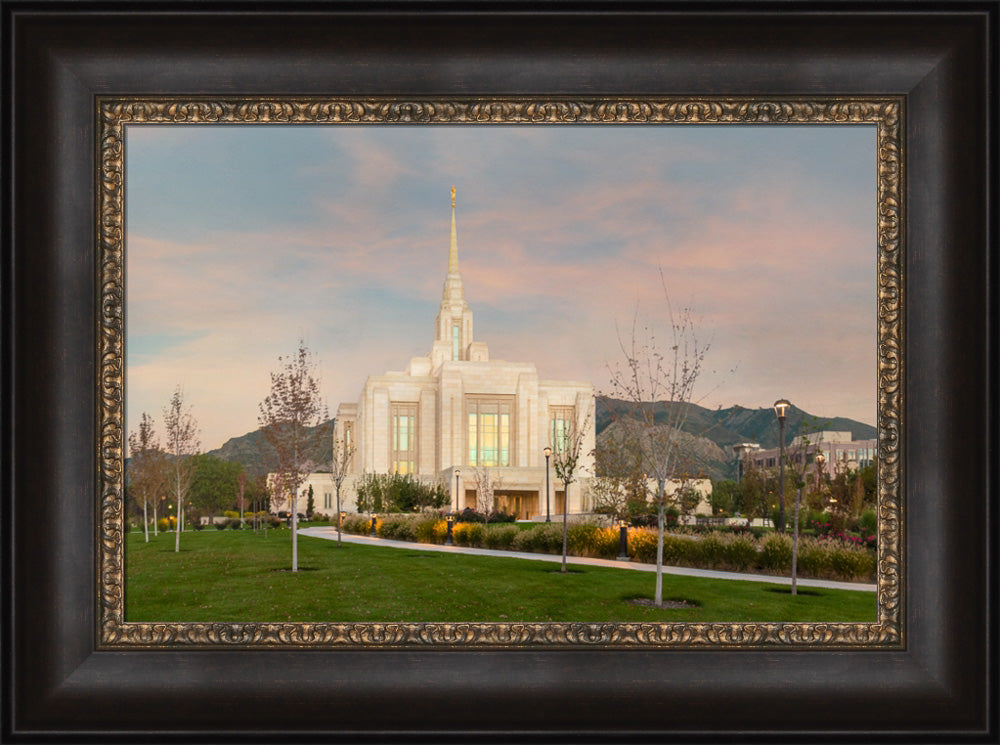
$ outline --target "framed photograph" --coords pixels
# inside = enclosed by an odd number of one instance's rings
[[[996,734],[988,609],[995,599],[988,558],[995,549],[989,453],[996,436],[996,410],[987,384],[997,362],[991,333],[987,228],[993,218],[986,118],[995,11],[852,13],[812,4],[783,13],[560,6],[546,12],[428,6],[422,13],[328,5],[301,12],[77,12],[37,4],[47,12],[3,9],[14,60],[7,71],[10,208],[7,384],[10,500],[7,736],[23,739],[169,733],[174,739],[260,741],[455,738],[634,740],[675,737],[899,738],[945,732],[971,740]],[[795,403],[820,390],[826,417],[869,418],[876,549],[868,619],[828,615],[792,617],[538,615],[524,608],[395,615],[324,617],[276,595],[269,611],[213,610],[211,592],[157,607],[136,572],[146,567],[126,492],[125,464],[141,415],[185,389],[199,402],[206,451],[265,422],[268,370],[301,339],[313,339],[334,399],[333,453],[356,436],[352,496],[369,472],[433,478],[447,511],[501,506],[526,521],[550,511],[546,444],[570,410],[586,425],[609,405],[592,394],[615,391],[615,323],[650,297],[640,278],[660,297],[742,318],[712,331],[731,348],[717,366],[759,365],[767,388],[786,370],[808,381],[787,394]],[[557,513],[594,513],[600,490],[572,474],[553,491]],[[823,449],[800,454],[802,485],[821,482]],[[320,510],[333,510],[331,472],[314,467]],[[479,256],[461,253],[465,195]],[[739,387],[725,398],[760,400],[760,390]],[[599,424],[578,449],[593,460]],[[490,467],[497,492],[472,478]],[[721,508],[704,495],[706,523]],[[355,495],[353,509],[378,522]],[[178,497],[176,513],[198,508]]]

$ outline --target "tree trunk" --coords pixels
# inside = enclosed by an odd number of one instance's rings
[[[568,491],[569,483],[564,481],[564,494],[563,517],[563,534],[562,557],[561,573],[566,573],[567,544],[567,524],[568,502]]]
[[[292,496],[291,514],[292,546],[292,572],[297,572],[297,492]]]
[[[796,498],[794,520],[793,552],[792,561],[792,576],[791,595],[797,595],[797,556],[799,537],[799,516],[802,490],[800,486],[796,493]]]
[[[148,501],[144,499],[143,506],[144,528],[145,542],[148,543],[149,542],[148,519]]]
[[[342,528],[340,487],[339,483],[336,487],[336,513],[338,540],[338,547],[341,547],[341,534]]]
[[[158,536],[158,514],[157,501],[154,501],[154,509],[153,507],[154,515],[154,519],[153,523],[154,529],[154,537]]]
[[[182,502],[179,484],[178,486],[177,495],[177,522],[175,526],[175,552],[179,552],[180,534],[180,529],[182,513],[181,511],[182,507]]]
[[[665,517],[664,513],[665,489],[665,484],[662,480],[658,480],[658,516],[657,520],[658,532],[658,536],[656,560],[656,571],[654,604],[658,607],[662,607],[662,575],[663,559],[664,529]]]

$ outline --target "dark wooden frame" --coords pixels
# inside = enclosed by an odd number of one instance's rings
[[[997,3],[884,4],[553,4],[536,11],[520,5],[393,4],[64,4],[35,1],[3,3],[4,97],[3,390],[4,684],[3,737],[10,742],[430,740],[509,739],[581,741],[706,740],[996,741],[996,689],[996,435],[996,252],[988,244],[996,235],[995,111]],[[904,424],[906,650],[427,651],[95,651],[96,432],[96,271],[94,96],[132,93],[192,95],[261,94],[545,94],[906,95],[907,149]]]

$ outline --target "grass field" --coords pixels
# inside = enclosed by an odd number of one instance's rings
[[[622,621],[875,621],[877,600],[872,592],[804,588],[793,598],[786,587],[766,583],[722,580],[663,575],[663,599],[686,600],[697,608],[659,609],[631,604],[630,599],[653,597],[654,574],[625,569],[574,566],[566,575],[558,573],[558,563],[454,554],[343,543],[299,535],[299,573],[291,573],[290,530],[268,532],[207,530],[182,534],[180,553],[174,553],[174,533],[162,533],[146,544],[141,533],[129,533],[126,542],[125,621],[314,622],[403,621]]]

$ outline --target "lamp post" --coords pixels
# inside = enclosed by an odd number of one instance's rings
[[[460,490],[459,483],[460,473],[461,473],[460,469],[456,468],[455,471],[455,504],[454,511],[458,511],[460,508],[459,498]]]
[[[550,503],[549,466],[550,457],[552,452],[551,448],[547,446],[543,450],[545,459],[546,483],[546,522],[551,522],[550,509]]]
[[[377,537],[377,513],[372,513],[371,521],[371,525],[370,536],[373,537]]]
[[[447,530],[445,545],[450,546],[454,545],[453,540],[453,526],[456,518],[454,513],[451,513],[446,516]]]
[[[620,533],[620,552],[617,559],[623,561],[629,561],[627,550],[627,539],[628,523],[626,519],[620,517],[619,521]]]
[[[780,509],[779,513],[778,530],[784,532],[786,517],[785,509],[784,458],[785,434],[785,421],[791,406],[790,402],[785,399],[779,399],[774,404],[774,408],[779,424],[779,505]]]

